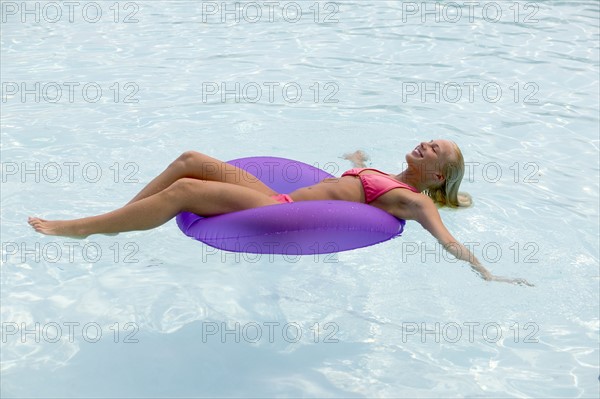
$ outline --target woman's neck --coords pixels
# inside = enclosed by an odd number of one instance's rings
[[[428,188],[426,184],[422,181],[422,177],[420,172],[410,168],[408,168],[399,174],[395,176],[395,180],[396,179],[415,188],[420,192],[424,191]]]

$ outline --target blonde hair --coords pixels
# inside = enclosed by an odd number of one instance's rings
[[[442,169],[442,173],[445,178],[444,183],[437,187],[431,187],[424,192],[427,195],[439,206],[460,207],[469,207],[472,203],[472,199],[469,194],[457,191],[463,178],[465,169],[463,156],[458,146],[453,142],[455,152],[454,153],[456,159],[445,164]]]

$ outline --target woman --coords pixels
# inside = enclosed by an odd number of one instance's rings
[[[422,143],[406,156],[407,168],[395,177],[374,169],[364,168],[365,157],[360,151],[345,157],[359,167],[348,171],[339,178],[330,178],[312,186],[299,189],[289,194],[279,194],[247,172],[203,154],[191,151],[184,153],[122,208],[102,215],[66,221],[51,221],[29,217],[29,224],[39,233],[82,238],[94,233],[111,234],[128,231],[149,229],[162,225],[182,211],[192,212],[204,216],[212,216],[236,211],[288,202],[314,200],[342,200],[366,203],[379,208],[401,219],[417,221],[426,229],[456,258],[469,262],[474,271],[478,272],[483,279],[530,285],[524,280],[494,276],[482,266],[475,256],[452,236],[442,223],[436,204],[454,207],[470,205],[469,196],[457,194],[464,172],[464,161],[459,148],[455,143],[445,140],[433,140]]]

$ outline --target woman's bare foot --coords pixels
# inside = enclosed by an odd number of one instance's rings
[[[64,236],[79,239],[83,239],[88,236],[80,234],[79,229],[73,221],[50,221],[35,217],[29,217],[28,222],[37,232],[48,235]]]

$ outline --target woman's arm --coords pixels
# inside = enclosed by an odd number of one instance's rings
[[[351,161],[354,167],[362,168],[366,167],[366,166],[365,162],[369,160],[369,158],[362,150],[358,150],[353,153],[347,153],[342,156],[342,158]]]
[[[534,286],[523,279],[513,279],[492,275],[467,248],[456,240],[450,233],[444,225],[442,221],[437,208],[431,199],[427,198],[421,198],[412,204],[410,208],[414,219],[433,235],[445,249],[458,259],[469,262],[473,270],[479,274],[484,280],[491,281],[496,281]]]

